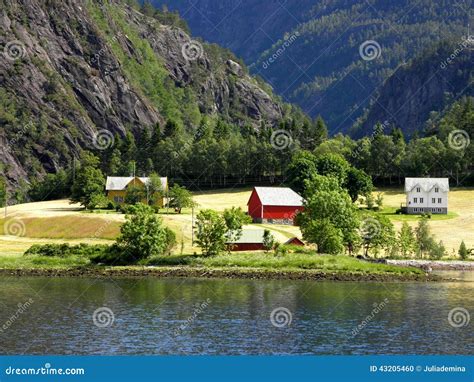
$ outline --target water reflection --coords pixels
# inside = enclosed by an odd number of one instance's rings
[[[466,327],[454,328],[448,322],[449,311],[456,307],[464,307],[474,316],[474,273],[457,273],[448,276],[461,280],[444,283],[338,283],[332,282],[166,279],[145,278],[137,279],[17,278],[0,277],[0,353],[5,354],[473,354],[472,321]],[[277,307],[286,307],[292,314],[291,325],[278,328],[271,324],[270,314]],[[104,328],[94,325],[92,315],[99,306],[113,310],[114,320],[112,325]],[[31,298],[34,302],[18,315],[18,304]]]

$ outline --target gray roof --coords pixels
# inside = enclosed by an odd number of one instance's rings
[[[124,190],[129,183],[135,178],[133,177],[107,177],[106,188],[107,191],[113,191]],[[167,177],[164,177],[160,178],[162,186],[165,189],[167,186]],[[144,184],[148,183],[149,177],[136,177]]]
[[[242,231],[242,236],[237,240],[231,243],[235,244],[239,243],[241,244],[245,243],[246,244],[263,243],[263,238],[264,230],[258,229],[260,230],[254,230],[256,229],[251,230],[247,229]],[[231,241],[227,240],[227,244]]]
[[[284,187],[255,187],[254,189],[263,205],[276,206],[303,206],[303,198],[298,194],[290,188]]]
[[[440,188],[444,192],[449,191],[449,178],[405,178],[405,192],[411,192],[415,187],[419,187],[425,192],[429,191],[436,186]]]

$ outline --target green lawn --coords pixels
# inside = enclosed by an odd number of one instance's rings
[[[90,263],[88,258],[76,256],[72,256],[65,258],[41,256],[7,255],[9,256],[0,255],[0,269],[64,269],[81,266],[89,265]]]
[[[307,253],[290,253],[280,256],[276,256],[272,253],[268,253],[260,252],[223,254],[215,257],[207,257],[191,255],[159,257],[150,260],[148,264],[167,266],[178,265],[201,266],[212,268],[255,268],[273,270],[299,270],[319,270],[323,272],[381,273],[395,273],[400,274],[415,273],[423,273],[421,270],[413,268],[406,268],[367,262],[352,257],[341,255],[336,256],[328,255],[321,255],[305,252]]]
[[[421,215],[396,214],[397,207],[388,206],[383,208],[378,213],[386,216],[392,220],[397,221],[417,221],[421,219]],[[439,220],[448,220],[460,216],[456,213],[451,211],[446,214],[432,214],[430,220],[436,221]]]

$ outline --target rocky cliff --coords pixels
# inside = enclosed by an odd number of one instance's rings
[[[285,107],[273,96],[269,87],[259,83],[249,75],[246,68],[231,54],[218,47],[200,43],[179,28],[164,25],[117,0],[108,1],[50,0],[0,0],[0,106],[1,170],[13,186],[32,176],[56,170],[71,162],[81,149],[94,147],[99,136],[123,135],[128,131],[134,132],[173,120],[187,129],[193,129],[199,124],[203,116],[218,117],[234,124],[258,126],[263,120],[275,126],[291,107]]]
[[[409,136],[422,131],[432,112],[444,112],[456,100],[461,97],[474,95],[473,79],[474,41],[462,40],[441,44],[429,51],[425,52],[411,63],[399,67],[391,77],[384,83],[367,114],[354,130],[354,135],[359,137],[372,130],[375,124],[379,122],[387,126],[395,126],[401,128]]]

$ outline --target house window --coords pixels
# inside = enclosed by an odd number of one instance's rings
[[[437,193],[439,192],[439,188],[436,187],[435,190],[436,194]]]
[[[114,202],[117,203],[123,203],[124,200],[123,197],[119,196],[114,196]]]
[[[425,199],[421,198],[420,199],[420,203],[423,203],[423,200]]]
[[[442,209],[440,208],[438,208],[438,212],[442,212]]]
[[[417,203],[418,202],[418,198],[414,198],[414,203]]]
[[[421,192],[421,188],[419,187],[417,187],[416,192]]]
[[[414,212],[418,212],[418,208],[414,208]]]
[[[434,198],[432,198],[432,204],[435,204],[436,203],[436,199]]]
[[[442,204],[440,203],[442,203],[442,198],[438,198],[438,203]]]

